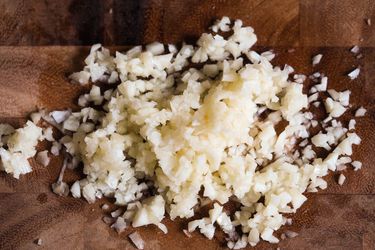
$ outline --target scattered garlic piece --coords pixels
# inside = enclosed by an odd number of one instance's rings
[[[362,117],[366,114],[367,110],[363,107],[360,107],[360,109],[359,107],[355,113],[355,117]]]
[[[355,69],[348,74],[349,78],[352,80],[356,79],[359,75],[360,71],[360,70],[361,69],[357,68]]]
[[[314,56],[312,60],[312,65],[314,66],[320,63],[321,60],[323,56],[322,54],[318,54]]]
[[[338,181],[338,183],[341,187],[343,185],[346,179],[346,177],[342,174],[340,174]]]
[[[132,233],[128,236],[133,243],[136,247],[138,249],[144,249],[145,245],[144,241],[143,240],[138,232],[134,232]]]
[[[38,152],[36,158],[37,162],[44,166],[45,167],[49,164],[50,160],[50,158],[48,156],[48,152],[47,150],[43,150],[45,151]]]

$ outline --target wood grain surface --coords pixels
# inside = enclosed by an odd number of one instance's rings
[[[290,64],[299,72],[309,74],[318,71],[329,75],[329,87],[340,90],[351,89],[352,95],[350,113],[363,104],[368,110],[367,116],[357,120],[357,130],[363,141],[359,147],[355,147],[353,158],[363,162],[362,170],[355,172],[350,169],[344,171],[347,179],[343,187],[337,184],[337,173],[325,177],[329,184],[327,189],[316,194],[308,194],[309,199],[293,217],[293,226],[283,227],[277,234],[287,229],[299,232],[299,237],[286,240],[277,245],[261,243],[254,249],[358,249],[375,249],[375,119],[375,0],[275,0],[233,1],[217,0],[197,1],[167,0],[161,1],[81,0],[41,1],[0,0],[0,122],[8,122],[16,126],[22,125],[27,114],[37,108],[57,109],[76,108],[74,101],[86,88],[68,83],[66,76],[82,67],[82,61],[89,49],[86,45],[101,42],[111,47],[141,44],[157,40],[166,43],[188,41],[193,42],[211,23],[214,19],[223,15],[242,19],[246,25],[253,26],[258,36],[258,49],[274,48],[277,55],[273,63],[279,65]],[[135,230],[131,228],[119,235],[101,221],[105,212],[99,208],[107,200],[101,200],[91,206],[81,199],[58,197],[51,192],[50,184],[56,180],[62,160],[55,156],[49,167],[43,167],[33,162],[34,171],[17,180],[0,172],[0,249],[135,249],[126,236]],[[219,233],[211,242],[196,232],[191,240],[180,231],[187,223],[182,220],[171,221],[166,218],[165,222],[171,234],[165,235],[152,225],[138,230],[146,242],[146,249],[225,249],[223,238]],[[357,66],[361,67],[361,75],[354,81],[350,81],[345,75]],[[79,171],[68,170],[65,181],[71,183],[80,177]],[[311,57],[318,53],[324,54],[321,64],[313,68],[311,64]],[[355,43],[361,47],[362,59],[357,59],[349,50]],[[374,24],[370,27],[364,21],[371,17]],[[44,242],[40,247],[34,243],[39,237]],[[286,51],[292,47],[296,49],[292,54]],[[350,116],[346,115],[342,120],[347,122]],[[40,145],[41,149],[49,145]]]

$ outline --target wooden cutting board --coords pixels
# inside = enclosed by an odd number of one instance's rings
[[[363,161],[363,169],[356,172],[349,168],[343,172],[348,179],[342,187],[337,184],[338,174],[331,174],[325,178],[329,184],[327,189],[316,194],[308,194],[309,199],[293,218],[293,225],[281,228],[280,232],[289,229],[299,233],[298,237],[286,240],[277,245],[261,243],[255,249],[369,249],[375,249],[375,134],[375,2],[367,0],[329,0],[204,1],[151,1],[89,0],[40,1],[0,0],[0,100],[0,122],[9,122],[17,126],[22,125],[28,113],[42,107],[49,109],[77,108],[74,104],[79,94],[88,89],[68,83],[66,76],[82,67],[82,62],[89,48],[84,46],[99,42],[106,44],[115,50],[114,45],[133,45],[157,40],[166,43],[186,41],[194,41],[215,19],[224,15],[242,19],[246,25],[254,26],[258,39],[259,51],[272,47],[277,55],[273,63],[277,65],[290,64],[298,72],[309,74],[318,71],[329,76],[329,88],[352,90],[350,113],[363,104],[368,110],[367,116],[357,119],[357,131],[363,140],[362,144],[354,149],[353,159]],[[108,201],[103,200],[91,205],[80,199],[58,197],[51,192],[50,186],[57,178],[62,160],[55,156],[48,167],[41,167],[33,161],[34,171],[17,180],[0,172],[0,249],[133,249],[126,236],[135,230],[131,228],[119,235],[102,222],[102,216],[109,213],[101,210],[100,205]],[[164,220],[170,232],[167,236],[153,226],[137,229],[146,241],[146,249],[225,249],[224,241],[220,232],[211,242],[196,232],[190,240],[180,231],[187,225],[185,220],[170,221]],[[346,74],[358,66],[362,69],[361,74],[355,81],[350,81]],[[69,184],[81,176],[79,171],[68,170],[66,180]],[[361,47],[362,59],[357,59],[349,50],[355,43]],[[317,53],[323,53],[322,63],[313,68],[310,59]],[[368,26],[365,22],[365,18],[372,18],[374,25]],[[34,241],[40,238],[44,243],[38,247]],[[349,114],[342,119],[347,123]],[[293,53],[287,51],[294,47]]]

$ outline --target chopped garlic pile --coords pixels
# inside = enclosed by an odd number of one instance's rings
[[[293,68],[287,65],[283,68],[273,66],[270,61],[276,56],[271,50],[260,54],[250,49],[257,41],[252,27],[243,27],[241,20],[236,20],[233,25],[227,16],[212,26],[213,34],[202,34],[195,46],[184,44],[179,51],[176,46],[154,43],[147,46],[145,50],[138,46],[123,53],[117,52],[113,55],[99,44],[92,47],[83,70],[71,75],[72,80],[81,84],[98,81],[108,83],[111,89],[104,91],[98,86],[93,85],[90,92],[81,96],[77,102],[82,108],[79,112],[55,111],[43,118],[65,133],[64,137],[54,143],[50,153],[58,155],[62,145],[72,158],[69,167],[73,168],[83,161],[85,178],[74,183],[69,190],[75,198],[83,197],[91,203],[104,196],[114,198],[117,205],[126,206],[126,212],[118,215],[113,227],[120,232],[129,224],[135,227],[154,224],[167,234],[167,228],[161,222],[167,212],[171,218],[192,218],[203,197],[215,202],[207,217],[189,222],[187,234],[197,229],[211,240],[218,226],[229,236],[228,247],[236,249],[256,245],[261,239],[275,244],[280,240],[272,234],[288,221],[284,214],[296,212],[306,200],[305,192],[315,192],[328,186],[323,178],[330,171],[336,171],[343,158],[352,154],[352,144],[360,144],[360,138],[354,133],[355,119],[349,127],[351,133],[337,120],[349,107],[350,91],[339,92],[332,89],[328,90],[330,97],[320,100],[319,93],[327,90],[328,78],[318,73],[312,76],[320,82],[310,90],[311,95],[307,96],[302,90],[306,76],[299,74],[292,76]],[[17,136],[25,129],[18,130],[8,139],[8,150],[0,149],[4,169],[16,177],[31,170],[30,166],[18,169],[28,157],[35,155],[35,146],[42,130],[28,122],[32,129],[25,138]],[[322,129],[318,134],[310,135],[309,128],[320,125],[308,108],[310,103],[317,106],[323,101],[329,117],[320,123]],[[233,214],[227,214],[222,205],[230,201],[239,203],[242,207]],[[331,152],[326,158],[317,158],[314,150],[319,146]],[[46,152],[40,152],[37,157],[43,165],[48,165],[49,159]],[[314,65],[318,64],[322,57],[321,53],[312,59]],[[352,164],[357,171],[363,165],[355,160]],[[215,32],[232,32],[225,38]],[[46,131],[44,137],[52,141],[51,132]],[[19,154],[23,161],[13,156],[9,158],[6,154]],[[284,122],[286,126],[280,131],[275,128]],[[4,136],[12,133],[11,129],[3,129]],[[93,105],[101,105],[103,110],[94,110]],[[242,234],[237,234],[235,227],[240,227]],[[190,63],[202,63],[197,65],[193,67]],[[361,109],[358,116],[365,114]],[[341,176],[340,185],[345,181]]]
[[[2,124],[0,125],[0,129],[1,141],[2,147],[0,147],[0,154],[1,160],[0,169],[4,171],[13,175],[13,177],[18,179],[20,175],[28,173],[32,171],[28,158],[34,157],[37,152],[35,148],[38,142],[42,137],[42,129],[37,126],[32,122],[28,121],[25,126],[25,127],[17,129],[14,132],[13,129],[10,125]]]

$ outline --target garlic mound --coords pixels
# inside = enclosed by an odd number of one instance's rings
[[[178,53],[175,49],[166,52],[160,43],[150,44],[144,52],[139,45],[124,54],[117,52],[113,58],[106,49],[95,44],[86,60],[87,65],[82,71],[89,72],[92,80],[99,79],[107,82],[114,75],[118,76],[120,84],[106,94],[105,113],[100,117],[97,129],[90,133],[79,135],[74,154],[83,161],[86,178],[80,182],[84,197],[90,202],[104,195],[114,197],[118,205],[124,205],[142,198],[147,181],[152,181],[159,194],[145,200],[129,218],[135,227],[150,224],[158,225],[164,216],[164,205],[171,218],[191,218],[195,213],[194,208],[199,204],[200,192],[203,188],[203,196],[223,204],[234,198],[243,207],[231,217],[215,208],[216,219],[204,218],[189,223],[189,232],[197,228],[211,240],[217,223],[227,234],[234,234],[234,226],[241,226],[243,235],[238,242],[228,242],[228,246],[239,248],[249,244],[253,246],[261,239],[274,243],[279,241],[272,233],[286,223],[285,213],[293,213],[307,200],[303,193],[307,190],[312,192],[327,186],[322,177],[328,174],[328,170],[335,170],[338,157],[350,153],[352,144],[359,144],[360,140],[354,134],[345,139],[346,130],[328,126],[327,133],[313,137],[314,145],[322,146],[329,150],[341,141],[338,147],[325,159],[316,158],[310,143],[300,154],[294,147],[297,140],[311,137],[308,131],[314,114],[305,111],[309,104],[307,95],[302,92],[304,77],[298,77],[296,82],[288,80],[293,68],[287,65],[282,69],[269,63],[275,55],[271,51],[260,54],[250,49],[257,39],[251,27],[242,27],[242,22],[237,19],[232,27],[233,34],[226,39],[218,34],[202,34],[195,47],[184,44]],[[330,119],[340,117],[346,110],[340,103],[328,98],[325,103]],[[226,17],[216,23],[212,30],[227,31],[231,21]],[[100,91],[95,85],[86,99],[95,101],[102,100]],[[280,133],[275,128],[283,119],[288,124]],[[81,84],[87,80],[87,74],[78,80],[76,72],[71,78]],[[188,67],[191,63],[208,62],[200,68]],[[327,90],[327,77],[322,77],[326,87],[320,91]],[[266,109],[269,115],[264,118],[259,118]],[[245,56],[252,62],[245,64]],[[349,100],[348,94],[345,98],[346,106]],[[80,133],[79,128],[73,137]]]
[[[348,108],[350,91],[344,93],[329,90],[332,97],[324,101],[328,115],[323,128],[317,135],[310,135],[309,128],[318,124],[312,113],[307,111],[310,102],[317,101],[318,95],[308,97],[303,91],[304,74],[292,76],[293,68],[287,65],[283,68],[273,66],[270,61],[276,56],[271,50],[260,54],[250,49],[257,41],[252,27],[243,27],[241,19],[232,23],[228,17],[224,17],[212,26],[213,34],[202,34],[195,46],[184,44],[178,51],[176,46],[153,43],[147,46],[145,50],[138,46],[123,53],[117,52],[113,55],[99,44],[94,45],[85,61],[86,65],[82,71],[71,75],[72,80],[80,84],[99,81],[107,83],[114,88],[104,91],[94,84],[91,91],[79,97],[80,112],[51,112],[52,117],[66,134],[59,142],[72,157],[75,167],[79,161],[83,162],[85,178],[74,183],[70,190],[76,199],[82,196],[91,203],[104,196],[114,198],[116,204],[127,208],[122,217],[127,225],[131,224],[135,227],[154,224],[166,233],[168,229],[161,222],[168,212],[170,219],[193,217],[202,198],[216,202],[208,217],[191,221],[188,227],[189,232],[199,229],[207,238],[212,239],[217,225],[229,236],[228,247],[236,249],[256,245],[261,239],[275,244],[280,240],[272,234],[288,221],[284,214],[296,212],[306,200],[305,192],[315,192],[328,186],[323,177],[330,171],[335,171],[341,156],[351,156],[353,144],[359,144],[361,140],[351,129],[351,133],[337,120]],[[14,137],[9,139],[9,152],[1,147],[0,152],[5,170],[17,176],[32,170],[23,162],[25,170],[15,172],[14,165],[6,154],[18,154],[10,150],[21,146]],[[23,148],[17,149],[30,152],[22,160],[35,154],[32,149],[40,135],[33,131],[33,143],[22,143]],[[232,215],[226,213],[221,206],[230,201],[238,202],[242,207]],[[313,145],[331,151],[325,159],[317,158]],[[310,92],[326,91],[328,82],[326,77],[322,76],[322,86]],[[227,38],[215,33],[233,31]],[[96,110],[89,105],[103,105],[103,111]],[[353,163],[354,168],[359,169],[362,163]],[[240,227],[242,234],[238,236],[235,227]],[[191,63],[201,63],[193,67]]]
[[[189,232],[197,228],[211,240],[217,223],[228,235],[234,234],[234,226],[241,226],[243,234],[237,242],[228,242],[228,246],[238,248],[256,244],[261,239],[274,243],[279,241],[272,233],[286,223],[285,213],[294,213],[306,200],[304,192],[327,187],[323,177],[336,168],[337,161],[340,155],[351,155],[351,144],[359,144],[360,140],[355,134],[345,136],[346,130],[332,126],[327,128],[327,133],[314,137],[313,143],[329,150],[335,145],[340,144],[326,159],[315,158],[315,153],[310,144],[300,154],[294,147],[297,140],[311,137],[308,131],[314,114],[305,111],[309,104],[307,95],[302,92],[304,76],[295,82],[288,79],[293,69],[287,65],[283,68],[273,67],[270,61],[274,56],[273,52],[259,54],[249,49],[257,40],[252,28],[242,26],[242,22],[237,19],[232,27],[233,34],[226,39],[218,34],[203,34],[197,42],[197,47],[184,44],[178,53],[175,48],[167,52],[160,43],[150,44],[144,52],[139,45],[125,53],[116,52],[114,57],[100,45],[94,45],[86,60],[87,66],[81,71],[90,73],[91,80],[100,79],[112,84],[108,79],[118,76],[120,83],[105,96],[105,112],[99,119],[96,129],[89,133],[81,132],[77,125],[75,148],[71,153],[83,161],[86,179],[80,181],[83,195],[90,203],[103,196],[114,197],[118,205],[125,205],[141,199],[150,180],[159,194],[146,199],[136,209],[133,205],[126,216],[135,227],[150,224],[159,225],[164,215],[164,205],[171,218],[191,218],[195,213],[194,208],[199,204],[200,192],[203,188],[203,196],[223,204],[234,198],[243,206],[232,218],[215,206],[212,218],[205,218],[189,223]],[[331,120],[342,115],[347,110],[340,103],[328,98],[325,104]],[[230,22],[227,17],[216,23],[212,30],[228,31]],[[86,100],[103,101],[100,90],[95,85]],[[88,81],[88,76],[78,72],[71,77],[81,84]],[[277,132],[275,128],[283,120],[288,123],[282,132]],[[191,63],[208,62],[200,68],[188,67]],[[259,118],[264,110],[268,110],[267,118]],[[350,98],[348,94],[345,99],[346,106]],[[245,56],[252,62],[245,64]],[[84,77],[76,79],[80,73]]]

